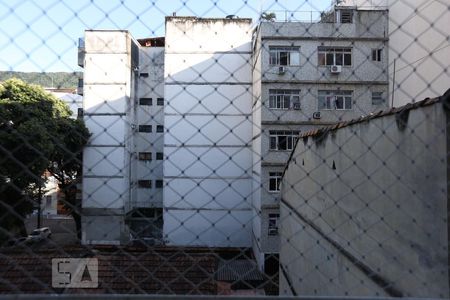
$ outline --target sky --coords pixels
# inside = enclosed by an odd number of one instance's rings
[[[116,29],[129,30],[135,39],[164,35],[164,17],[175,12],[178,16],[221,17],[228,15],[236,15],[240,17],[252,17],[255,23],[262,11],[275,12],[278,19],[284,19],[291,16],[295,19],[306,20],[317,18],[320,12],[329,8],[333,0],[0,0],[0,71],[54,72],[61,71],[67,72],[82,71],[77,65],[77,54],[78,38],[82,37],[85,29]]]

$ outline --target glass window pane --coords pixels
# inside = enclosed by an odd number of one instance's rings
[[[280,60],[279,64],[282,65],[288,65],[289,63],[289,59],[288,52],[281,52],[279,53],[280,59]]]
[[[326,56],[326,65],[331,66],[329,65],[334,65],[334,53],[327,53]]]
[[[284,100],[283,107],[285,109],[289,109],[290,107],[290,96],[284,96]]]
[[[270,149],[275,149],[277,148],[276,137],[272,136],[270,138]]]
[[[279,136],[278,139],[278,150],[287,150],[287,137],[285,136]]]
[[[343,97],[341,96],[336,96],[335,99],[335,108],[337,109],[341,109],[345,108],[342,106],[344,105],[343,101]]]
[[[269,99],[269,108],[276,108],[276,103],[275,99],[276,100],[275,96],[270,96]]]
[[[277,64],[276,59],[276,52],[274,51],[270,51],[270,62],[268,62],[272,65],[276,65]]]
[[[352,107],[352,98],[350,97],[345,97],[345,109],[351,109]]]
[[[345,53],[344,56],[344,65],[347,66],[351,66],[351,53]]]
[[[335,64],[338,65],[343,65],[343,54],[341,53],[336,53],[336,60]]]
[[[290,52],[290,65],[300,65],[300,53],[298,52]]]
[[[326,64],[325,61],[325,53],[321,52],[319,52],[318,57],[318,65],[320,66],[324,66]]]

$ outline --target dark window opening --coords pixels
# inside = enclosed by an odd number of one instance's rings
[[[139,132],[152,132],[152,125],[139,125]]]
[[[151,188],[152,186],[152,181],[150,180],[138,180],[138,187],[141,188]]]
[[[140,98],[139,100],[139,104],[142,105],[146,105],[151,106],[152,104],[152,98]]]
[[[163,160],[164,158],[163,152],[157,152],[156,155],[156,160]]]
[[[138,159],[141,160],[147,161],[152,160],[152,153],[150,152],[139,152],[138,155]]]
[[[162,188],[163,186],[163,180],[156,180],[155,183],[155,187],[158,188]]]

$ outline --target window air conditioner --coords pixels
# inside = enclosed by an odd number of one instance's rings
[[[341,68],[343,68],[339,65],[334,65],[330,67],[330,72],[333,74],[339,74],[341,72]]]
[[[284,66],[280,66],[278,69],[278,74],[281,75],[285,74],[285,70],[286,71]]]
[[[321,117],[321,113],[319,112],[314,112],[313,115],[313,119],[320,119]]]

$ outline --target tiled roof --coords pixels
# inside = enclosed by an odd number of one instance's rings
[[[217,280],[222,281],[226,281],[233,282],[238,280],[251,281],[263,281],[266,279],[263,275],[258,269],[257,265],[254,261],[246,260],[231,260],[229,261],[221,261],[218,268],[217,275]]]
[[[212,253],[200,253],[196,250],[184,249],[180,250],[159,248],[155,249],[126,249],[128,250],[108,248],[107,251],[92,250],[81,248],[58,250],[45,250],[33,252],[13,253],[0,253],[0,293],[91,293],[172,294],[196,294],[207,295],[216,294],[217,290],[214,274],[217,268],[217,257]],[[69,258],[82,258],[89,257],[98,259],[98,273],[99,287],[94,289],[70,289],[52,288],[52,272],[51,267],[53,258]]]

